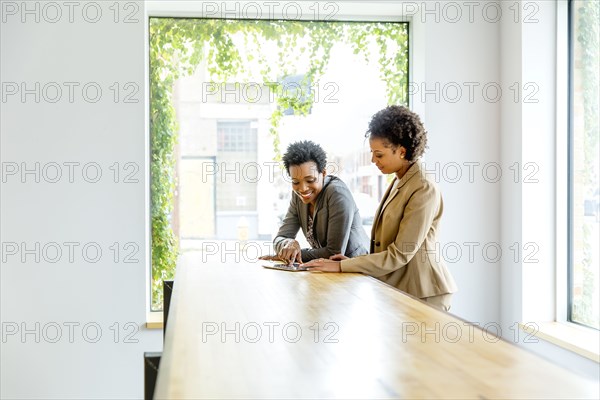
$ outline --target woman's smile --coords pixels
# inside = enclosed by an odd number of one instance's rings
[[[302,199],[307,200],[313,195],[314,191],[310,190],[312,191],[304,192],[306,193],[297,192],[300,196]]]

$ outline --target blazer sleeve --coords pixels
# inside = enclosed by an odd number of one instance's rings
[[[327,207],[328,214],[328,218],[326,226],[327,231],[326,246],[321,248],[308,248],[302,250],[302,256],[303,262],[317,258],[328,258],[333,255],[346,253],[356,208],[354,200],[350,192],[344,187],[334,186],[329,188],[324,206]],[[325,232],[318,232],[319,238],[326,233]]]
[[[428,184],[416,190],[410,197],[405,207],[403,216],[394,242],[389,245],[386,250],[342,261],[340,269],[344,272],[361,272],[376,277],[381,277],[406,266],[411,260],[422,245],[432,225],[434,219],[438,212],[441,201],[439,193],[435,186]],[[384,214],[391,211],[389,204],[384,210]],[[386,217],[382,214],[381,218]]]
[[[286,239],[295,239],[298,232],[301,226],[295,196],[293,196],[290,203],[287,213],[280,228],[273,242],[276,255],[280,251]]]

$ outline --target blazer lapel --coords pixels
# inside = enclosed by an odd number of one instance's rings
[[[421,166],[420,161],[417,161],[413,163],[409,169],[404,175],[400,181],[398,185],[398,189],[405,185],[407,181],[411,179],[415,174],[421,171]]]
[[[389,196],[390,198],[390,193],[394,185],[394,183],[396,179],[394,179],[394,180],[388,187],[376,211],[374,218],[374,223],[373,223],[371,236],[374,238],[374,234],[376,230],[379,223],[379,220],[384,209],[388,202]]]
[[[313,236],[316,241],[318,241],[317,234],[317,230],[316,228],[318,216],[323,204],[325,196],[325,192],[328,187],[334,179],[332,176],[326,175],[324,179],[324,184],[322,189],[317,199],[313,216]],[[309,205],[307,204],[304,209],[305,210],[304,221],[304,226],[308,227],[308,223]]]
[[[317,223],[319,211],[321,210],[324,200],[325,196],[325,192],[329,186],[335,178],[331,176],[326,175],[324,179],[324,185],[321,191],[318,196],[315,206],[313,217],[313,237],[318,243]],[[309,205],[301,202],[300,199],[300,212],[301,226],[305,235],[306,235],[305,227],[308,230]]]
[[[372,237],[374,233],[379,222],[380,217],[383,212],[388,205],[394,198],[399,192],[399,189],[403,187],[409,179],[411,179],[415,174],[421,170],[419,161],[413,162],[413,164],[395,186],[397,178],[394,179],[387,189],[382,201],[379,206],[376,212],[374,220],[374,224],[372,230]]]

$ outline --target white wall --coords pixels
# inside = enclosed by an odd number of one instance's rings
[[[566,292],[566,258],[556,257],[566,252],[566,238],[556,228],[565,229],[565,225],[557,221],[562,204],[557,205],[556,175],[562,176],[564,170],[556,159],[564,159],[564,147],[557,148],[556,143],[565,142],[566,124],[562,124],[567,104],[566,91],[566,41],[559,29],[566,29],[566,1],[561,0],[556,2],[501,2],[503,14],[511,17],[502,20],[500,40],[500,65],[502,83],[508,87],[518,82],[521,91],[517,101],[512,97],[504,97],[501,102],[500,141],[502,166],[511,172],[511,179],[502,180],[500,209],[501,221],[501,241],[508,246],[518,242],[521,252],[515,260],[513,252],[502,259],[501,268],[500,303],[501,317],[499,321],[505,338],[571,370],[597,380],[600,372],[598,363],[537,338],[533,338],[533,343],[525,342],[523,331],[518,332],[515,324],[560,320],[566,312],[566,304],[560,304],[565,310],[557,308],[556,291]],[[521,174],[515,182],[512,166],[519,165]]]
[[[556,3],[539,2],[533,18],[520,19],[517,23],[513,18],[503,21],[501,39],[502,67],[502,80],[508,87],[517,82],[520,89],[519,102],[509,95],[501,102],[501,157],[503,166],[511,170],[511,178],[502,183],[502,241],[506,243],[518,243],[521,250],[520,257],[504,257],[502,265],[502,319],[505,326],[509,326],[515,322],[540,321],[550,321],[554,319],[555,290],[554,271],[556,263],[555,254],[555,159],[556,155],[555,140],[556,130],[555,111],[557,106],[556,93]],[[503,11],[510,15],[513,11],[508,4],[503,4]],[[510,167],[519,165],[520,176],[515,180],[514,169]],[[520,7],[527,8],[525,3]]]
[[[452,313],[482,325],[499,319],[499,259],[492,250],[500,246],[499,183],[494,183],[488,165],[499,162],[499,124],[500,112],[499,101],[484,92],[482,88],[501,86],[499,67],[499,23],[486,21],[481,14],[482,8],[474,9],[472,20],[464,6],[460,8],[461,16],[449,8],[444,8],[444,3],[433,2],[421,7],[421,14],[414,16],[414,22],[423,33],[422,41],[424,76],[415,80],[413,102],[415,110],[420,110],[429,135],[428,148],[425,154],[425,167],[436,175],[444,200],[444,214],[440,231],[440,249],[460,288],[453,298]]]
[[[1,266],[1,317],[4,336],[1,343],[0,385],[2,398],[141,398],[143,391],[143,352],[161,350],[161,330],[145,330],[145,267],[144,110],[144,23],[142,3],[138,1],[137,23],[123,23],[123,17],[135,9],[122,9],[116,24],[110,2],[100,2],[102,15],[97,23],[86,22],[82,16],[84,3],[73,9],[73,23],[69,22],[68,7],[62,7],[62,19],[55,23],[45,22],[57,18],[56,11],[39,2],[26,3],[30,10],[40,9],[40,20],[36,23],[34,14],[24,15],[25,22],[21,22],[21,2],[2,2],[1,49],[1,78],[4,96],[10,82],[25,83],[29,89],[40,81],[40,102],[30,93],[22,103],[20,95],[9,96],[1,102],[1,156],[4,173],[14,163],[32,169],[40,162],[40,183],[35,182],[35,175],[27,175],[22,184],[20,174],[4,177],[1,196],[1,239],[6,260]],[[12,242],[32,248],[40,242],[39,263],[31,253],[23,262],[5,246]],[[93,264],[82,259],[81,250],[85,243],[97,243],[102,251],[102,258]],[[97,183],[87,183],[82,175],[82,165],[95,162],[101,167],[102,177]],[[103,94],[95,104],[82,98],[82,87],[89,82],[98,83]],[[141,168],[135,175],[140,183],[123,183],[124,165],[129,161]],[[124,85],[131,81],[140,90],[134,97],[138,103],[123,103]],[[46,254],[41,254],[44,244],[57,242],[64,251],[61,260],[51,264],[56,248],[46,247]],[[136,248],[123,249],[126,243],[137,245],[136,263],[123,263],[124,256]],[[63,176],[57,183],[49,183],[43,178],[54,179],[56,171],[49,162],[61,164]],[[48,102],[57,96],[49,82],[57,82],[63,90],[63,98],[55,103]],[[71,264],[65,242],[79,242]],[[110,247],[116,241],[121,247],[119,262],[114,262]],[[117,81],[121,88],[121,97],[116,104],[110,87]],[[70,184],[66,162],[79,162]],[[110,166],[120,162],[121,174],[117,184]],[[64,82],[76,82],[72,104]],[[91,20],[97,18],[92,4],[84,15]],[[37,323],[39,338],[33,333],[21,337],[22,327],[36,332]],[[93,180],[95,176],[93,166],[84,177]],[[101,336],[94,344],[96,328],[101,327]],[[69,322],[73,324],[72,344],[69,336]],[[12,5],[20,8],[16,15],[11,15]],[[7,335],[16,326],[20,330],[16,335]],[[135,333],[129,339],[139,343],[127,343],[127,333]],[[90,88],[88,95],[92,98],[96,93]],[[84,336],[82,327],[90,322]],[[57,327],[61,328],[61,336],[57,337]]]
[[[63,85],[63,100],[53,103],[27,95],[23,103],[19,95],[9,96],[1,105],[1,154],[4,171],[15,163],[32,168],[34,163],[95,162],[102,166],[102,178],[97,184],[84,181],[78,168],[71,184],[65,175],[59,183],[35,182],[30,174],[23,184],[19,175],[7,176],[1,192],[2,244],[25,242],[30,249],[35,243],[98,242],[104,255],[96,264],[84,261],[77,247],[75,262],[36,262],[31,254],[22,263],[18,255],[8,256],[1,268],[1,316],[4,333],[23,323],[31,330],[40,322],[40,344],[33,335],[6,335],[1,342],[0,397],[7,398],[138,398],[142,396],[142,352],[161,350],[161,330],[145,331],[146,197],[143,183],[145,166],[144,59],[145,32],[143,3],[138,10],[121,8],[118,23],[113,22],[112,2],[102,2],[102,19],[96,23],[85,22],[81,13],[84,3],[73,11],[74,22],[70,24],[66,5],[59,23],[35,22],[31,14],[21,23],[22,10],[13,15],[8,3],[21,7],[21,2],[2,2],[0,81],[22,83],[79,82],[73,104],[68,101],[67,87]],[[538,135],[526,137],[533,122],[523,105],[509,100],[513,93],[508,87],[514,82],[541,79],[547,83],[553,74],[542,54],[530,65],[532,46],[552,30],[552,2],[542,2],[544,23],[537,28],[512,23],[508,17],[495,21],[496,2],[479,2],[471,20],[468,7],[461,6],[462,16],[457,20],[453,10],[433,1],[428,7],[434,13],[413,15],[413,92],[413,107],[422,114],[429,133],[429,149],[426,155],[427,169],[437,169],[446,212],[441,229],[441,245],[454,260],[448,264],[459,285],[452,311],[458,316],[482,324],[497,322],[506,327],[521,319],[523,278],[518,264],[511,263],[510,243],[549,238],[529,239],[531,232],[522,230],[524,189],[512,182],[509,167],[514,160],[526,160],[527,146],[544,135],[553,135],[552,124],[543,124]],[[111,164],[132,162],[139,166],[139,183],[113,183]],[[113,242],[138,244],[137,263],[125,263],[112,261],[113,252],[109,248]],[[135,104],[115,103],[110,88],[115,81],[122,87],[130,81],[139,87]],[[89,103],[81,97],[81,87],[87,82],[97,82],[104,92],[99,102]],[[96,343],[88,343],[80,330],[89,321],[102,327],[102,338]],[[134,337],[139,343],[124,343],[124,324],[132,321],[139,330]],[[536,120],[548,113],[552,94],[549,86],[544,102],[534,114]],[[492,163],[502,164],[503,179],[493,183],[494,169]],[[62,327],[62,338],[52,344],[54,321]],[[421,99],[422,88],[434,89],[439,82],[438,100],[433,92]],[[73,344],[69,342],[68,322],[76,322]],[[111,327],[118,321],[121,335],[115,344]],[[127,24],[121,20],[131,13],[140,22]],[[556,356],[555,360],[572,363],[581,358]],[[503,97],[494,100],[494,86],[502,87]],[[504,253],[499,260],[492,251],[498,246]],[[548,148],[538,162],[548,162]],[[48,19],[54,18],[54,10],[46,9]],[[94,18],[94,8],[89,8],[86,17]],[[397,11],[414,10],[398,4]],[[549,53],[551,41],[540,50]],[[473,99],[469,99],[469,87],[474,87]],[[485,84],[490,88],[486,95],[481,92]],[[55,95],[48,86],[47,98]],[[463,91],[457,100],[456,86]],[[511,16],[504,4],[504,16]],[[546,251],[544,260],[553,261]],[[474,248],[472,260],[468,249]],[[485,245],[489,253],[481,254]]]

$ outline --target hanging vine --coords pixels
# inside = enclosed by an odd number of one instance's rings
[[[170,218],[173,206],[173,195],[175,188],[174,169],[175,165],[174,148],[177,142],[178,128],[172,99],[174,82],[179,78],[192,75],[199,64],[204,60],[208,72],[215,81],[226,83],[229,77],[244,75],[248,79],[257,72],[248,69],[257,60],[259,77],[273,94],[276,104],[270,118],[270,133],[276,160],[281,158],[279,128],[284,110],[291,109],[298,115],[307,115],[313,105],[315,93],[311,91],[302,97],[284,90],[277,83],[281,78],[291,74],[300,58],[308,61],[302,84],[318,82],[328,66],[332,47],[337,43],[345,43],[351,46],[355,54],[362,54],[368,62],[375,48],[381,79],[385,82],[388,104],[407,104],[408,70],[408,29],[405,23],[356,23],[304,21],[150,18],[150,100],[151,174],[152,284],[152,309],[162,308],[162,280],[172,279],[178,252],[178,244],[171,228]],[[276,44],[276,59],[269,58],[270,54],[258,50],[267,43]],[[243,37],[243,46],[257,50],[240,52],[236,40]]]

